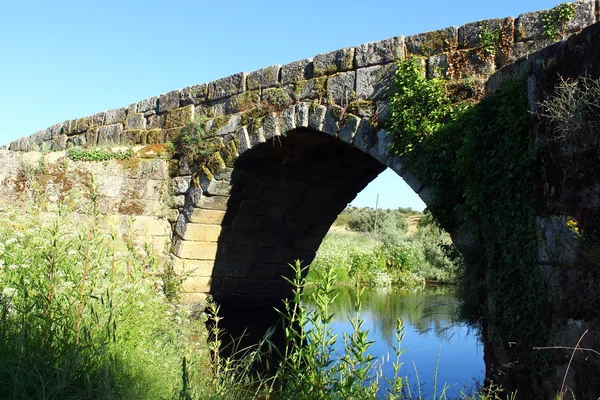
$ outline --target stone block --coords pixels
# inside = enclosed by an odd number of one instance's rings
[[[299,127],[308,127],[309,121],[309,103],[303,102],[295,104],[296,110],[296,126]]]
[[[255,228],[255,227],[259,220],[259,216],[255,215],[247,214],[237,214],[232,217],[231,227],[240,228]],[[228,218],[229,221],[229,215]]]
[[[207,195],[217,195],[226,196],[230,195],[231,191],[231,183],[228,181],[221,181],[214,179],[205,187],[203,189]]]
[[[175,109],[179,107],[181,92],[180,90],[175,90],[165,94],[161,94],[158,101],[158,112],[161,113]]]
[[[176,177],[171,180],[172,187],[171,188],[174,194],[185,194],[189,190],[191,181],[191,177],[187,176],[188,177]]]
[[[247,263],[255,262],[257,258],[257,249],[253,246],[249,246],[226,243],[222,245],[222,248],[219,255],[220,256],[219,261],[237,262],[249,262]]]
[[[258,260],[259,262],[279,264],[285,263],[285,264],[289,263],[293,261],[291,257],[291,249],[265,249],[267,248],[261,250]]]
[[[180,224],[178,219],[177,232],[180,237],[185,240],[189,240],[197,242],[218,242],[221,232],[221,225],[213,225],[199,224],[188,222],[182,227],[180,229]]]
[[[268,140],[281,135],[281,133],[275,113],[271,113],[262,119],[262,125],[265,139]]]
[[[260,232],[256,238],[255,245],[259,247],[271,248],[275,247],[276,248],[280,248],[284,247],[289,237],[288,235],[277,232]]]
[[[182,280],[182,288],[184,292],[188,292],[195,293],[201,292],[206,293],[211,292],[211,290],[220,290],[213,287],[213,279],[210,277],[198,277],[194,276],[192,277],[188,277]]]
[[[155,97],[148,98],[136,103],[136,111],[134,112],[141,113],[145,113],[149,111],[157,111],[158,109],[158,103],[159,97],[157,96],[153,96]]]
[[[126,108],[120,108],[111,110],[104,112],[103,124],[106,125],[110,125],[120,123],[124,121],[126,116]]]
[[[325,115],[328,109],[324,106],[320,105],[316,107],[313,107],[309,110],[308,127],[314,129],[318,131],[322,131],[323,127],[323,123],[325,119]]]
[[[404,37],[402,36],[392,38],[375,42],[367,43],[356,47],[355,52],[356,63],[355,68],[361,68],[378,64],[385,64],[397,61],[399,59],[405,59],[405,50]]]
[[[219,239],[219,243],[227,243],[243,245],[252,246],[256,240],[257,234],[256,229],[252,228],[228,227],[224,227],[221,232]]]
[[[573,3],[575,6],[575,13],[572,19],[567,23],[566,28],[566,32],[577,32],[588,26],[593,25],[596,21],[595,8],[594,1],[584,0],[582,1],[578,1]]]
[[[227,203],[230,197],[222,196],[209,196],[203,195],[199,202],[198,207],[203,209],[218,210],[223,210],[223,211],[227,210]]]
[[[207,209],[193,208],[193,210],[188,216],[189,220],[194,223],[213,224],[221,224],[225,216],[226,212],[224,211]]]
[[[305,59],[286,64],[281,67],[281,83],[284,85],[291,84],[295,83],[299,81],[311,79],[313,76],[313,64],[312,59]]]
[[[281,68],[281,65],[274,65],[254,71],[249,73],[247,77],[246,84],[247,85],[246,90],[254,90],[267,88],[274,87],[278,84],[279,72]]]
[[[284,135],[296,128],[296,109],[295,105],[290,105],[283,110],[277,114],[277,125],[279,126],[280,132]]]
[[[91,117],[84,117],[78,119],[74,121],[74,129],[73,127],[74,132],[79,133],[85,132],[87,130],[93,126],[93,122]]]
[[[299,194],[303,192],[307,186],[307,184],[303,182],[294,179],[284,178],[277,179],[272,187],[277,190],[290,193]]]
[[[313,70],[314,76],[330,75],[339,72],[352,70],[354,62],[354,48],[346,48],[318,55],[313,58]]]
[[[340,107],[336,105],[328,106],[323,124],[322,131],[330,136],[337,137],[338,129],[339,129],[338,122],[341,115],[344,111]]]
[[[199,85],[190,86],[182,89],[180,97],[180,105],[184,106],[190,104],[197,105],[206,101],[208,96],[208,84],[204,83]]]
[[[246,73],[239,73],[237,74],[208,83],[208,100],[217,100],[232,96],[233,95],[239,94],[246,90]]]
[[[355,83],[356,73],[353,71],[340,73],[330,76],[327,82],[327,97],[328,101],[332,101],[344,107],[348,105],[352,98],[355,88]]]
[[[445,54],[441,54],[437,55],[434,55],[428,58],[427,65],[427,79],[438,78],[442,78],[447,77],[449,68],[448,56]]]
[[[237,278],[243,278],[247,276],[251,263],[230,262],[224,261],[216,261],[214,264],[212,276],[218,277]]]
[[[125,122],[125,129],[146,129],[146,119],[143,114],[133,114],[126,117]]]
[[[253,279],[268,279],[275,278],[278,272],[279,266],[278,264],[266,264],[260,263],[258,264],[253,264],[250,268],[247,277]]]
[[[379,99],[386,98],[390,89],[393,85],[396,67],[396,63],[389,63],[391,64],[381,65],[358,69],[356,72],[356,95],[358,99]]]
[[[218,249],[218,243],[214,242],[199,242],[187,241],[177,238],[175,241],[174,251],[175,255],[183,259],[204,260],[215,260]]]
[[[419,193],[418,195],[421,199],[426,205],[431,205],[435,199],[435,191],[430,187],[425,186]]]
[[[269,207],[269,203],[262,200],[244,200],[240,206],[239,211],[242,213],[252,215],[257,215],[261,216],[265,214],[265,213]]]
[[[261,198],[263,200],[270,203],[278,204],[288,206],[295,206],[299,204],[301,200],[301,197],[291,193],[286,193],[286,192],[270,189],[265,191]]]
[[[194,114],[195,112],[194,105],[189,105],[183,107],[170,110],[166,115],[165,125],[166,129],[169,129],[179,127],[184,127],[188,123],[194,120]]]
[[[169,222],[163,219],[159,219],[158,217],[138,215],[135,219],[133,226],[133,231],[143,235],[152,236],[171,236],[171,226]],[[122,221],[123,225],[128,221]]]
[[[315,214],[314,212],[298,208],[294,208],[296,209],[291,209],[286,212],[283,217],[283,221],[305,222],[309,222],[313,218]]]
[[[262,231],[271,232],[278,231],[282,226],[284,222],[280,219],[264,217],[261,217],[257,222],[255,226],[258,229]]]
[[[223,278],[220,291],[222,293],[245,293],[249,294],[254,292],[256,284],[256,280],[252,279],[241,279]]]
[[[325,100],[327,94],[326,90],[328,82],[328,78],[325,76],[321,76],[323,77],[319,77],[303,81],[299,81],[294,84],[293,96],[296,101],[310,99]]]
[[[280,218],[285,212],[288,208],[287,206],[278,204],[270,204],[265,212],[265,216],[267,217],[274,218]]]
[[[208,297],[208,293],[184,293],[181,298],[182,303],[188,305],[194,305],[201,304],[205,303]]]
[[[372,145],[376,143],[376,135],[369,119],[363,118],[360,123],[356,134],[354,138],[354,146],[360,150],[364,152],[368,152],[368,150]]]
[[[127,129],[122,132],[120,136],[120,143],[124,145],[140,145],[146,143],[147,139],[147,134],[146,130],[140,129]],[[97,137],[95,140],[86,133],[86,141],[91,142],[87,140],[91,139],[92,144],[97,142]]]
[[[148,129],[161,129],[165,128],[166,122],[166,115],[162,114],[163,115],[153,115],[148,117],[148,121],[147,126]]]
[[[238,150],[240,154],[251,148],[252,144],[249,136],[248,129],[244,126],[243,126],[236,131],[236,138],[240,141],[240,145]]]
[[[63,134],[63,131],[64,123],[60,123],[54,125],[49,128],[48,128],[50,132],[52,138],[59,136]],[[102,121],[104,118],[104,113],[100,113],[101,116],[102,114]]]
[[[444,29],[413,35],[406,37],[405,40],[406,47],[409,53],[422,56],[429,56],[443,52],[447,52],[454,51],[458,45],[458,28],[453,26]]]
[[[541,19],[544,11],[538,11],[534,12],[529,12],[521,14],[515,21],[515,41],[519,42],[531,40],[543,40],[545,35],[543,26]]]
[[[421,182],[411,171],[407,170],[402,174],[402,178],[411,188],[415,193],[419,194],[421,190],[422,190],[424,186]]]
[[[120,135],[123,130],[123,124],[113,124],[111,125],[106,125],[99,128],[98,135],[98,145],[111,144],[116,144],[120,143]]]
[[[338,138],[343,141],[350,144],[353,142],[356,133],[361,120],[361,119],[353,115],[348,115],[338,134]]]
[[[376,141],[373,145],[368,148],[368,153],[383,164],[386,164],[389,156],[389,147],[393,144],[393,139],[391,135],[388,135],[386,131],[380,128],[376,135]]]

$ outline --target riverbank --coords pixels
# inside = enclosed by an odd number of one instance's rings
[[[325,237],[308,272],[307,281],[313,283],[323,279],[324,271],[331,268],[339,284],[371,286],[393,286],[409,290],[419,290],[428,285],[452,284],[456,283],[460,260],[454,257],[455,253],[450,237],[434,223],[429,215],[409,210],[386,210],[378,215],[377,232],[375,228],[375,210],[362,208],[351,208],[342,213]]]

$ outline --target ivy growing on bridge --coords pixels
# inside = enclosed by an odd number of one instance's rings
[[[532,352],[531,348],[538,343],[546,343],[548,329],[541,317],[545,298],[542,277],[537,264],[537,249],[534,204],[534,190],[540,179],[540,158],[531,129],[531,117],[528,113],[527,89],[524,81],[508,81],[497,91],[471,107],[453,103],[445,88],[446,82],[439,79],[426,80],[416,59],[399,61],[395,78],[396,90],[391,100],[391,115],[388,130],[393,137],[392,152],[401,157],[410,170],[417,174],[424,184],[435,192],[435,202],[429,206],[432,214],[447,230],[452,231],[460,221],[474,238],[478,250],[476,254],[465,254],[465,264],[461,281],[462,288],[463,316],[472,321],[499,327],[499,335],[505,343],[509,341],[517,343],[511,348],[505,348],[514,366],[513,372],[534,373],[542,366],[540,355]]]

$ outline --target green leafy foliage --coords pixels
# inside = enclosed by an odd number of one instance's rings
[[[560,39],[564,35],[567,23],[572,19],[575,13],[575,3],[562,3],[549,10],[542,13],[540,18],[544,31],[544,33],[548,39],[555,41]]]
[[[436,200],[430,207],[433,217],[447,229],[455,229],[457,221],[463,220],[462,227],[472,235],[475,245],[472,254],[465,254],[465,263],[460,275],[463,316],[472,321],[493,323],[501,337],[516,341],[517,345],[507,350],[512,360],[519,360],[520,373],[534,373],[540,366],[538,357],[530,350],[535,343],[544,343],[547,329],[539,314],[544,301],[543,283],[537,263],[537,243],[535,233],[534,192],[536,184],[540,181],[538,151],[531,132],[531,117],[528,112],[526,83],[522,81],[505,82],[501,88],[474,106],[459,113],[447,100],[432,103],[424,94],[428,93],[443,94],[441,81],[425,81],[417,76],[414,69],[415,61],[399,61],[396,80],[400,84],[391,102],[391,131],[394,141],[393,151],[403,158],[408,167],[436,194]],[[420,111],[433,105],[439,108],[430,115],[445,117],[435,119],[425,124]],[[411,124],[406,118],[414,114],[418,123]],[[424,104],[412,104],[409,99],[420,102]],[[485,305],[493,303],[493,309]],[[414,96],[415,91],[423,95]]]
[[[399,62],[395,76],[396,91],[391,100],[391,115],[389,128],[394,134],[393,150],[400,156],[411,152],[418,148],[418,145],[448,122],[456,118],[463,108],[452,104],[450,97],[447,93],[444,80],[437,78],[428,80],[425,76],[424,69],[415,57]]]
[[[486,24],[482,24],[479,31],[478,36],[481,50],[484,59],[490,58],[495,55],[499,47],[501,39],[500,30],[491,28]]]
[[[85,149],[78,147],[74,147],[67,150],[67,157],[73,161],[86,161],[90,162],[94,161],[99,162],[113,160],[128,160],[132,155],[131,148],[124,151],[115,151],[109,148],[89,149]]]

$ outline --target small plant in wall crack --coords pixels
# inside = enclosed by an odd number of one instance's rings
[[[478,35],[482,57],[482,59],[487,59],[495,55],[500,45],[501,39],[500,29],[497,28],[493,29],[487,24],[482,24]]]
[[[558,41],[565,33],[567,24],[574,16],[576,9],[574,3],[563,3],[545,12],[543,12],[540,18],[544,31],[545,36],[552,41]]]

